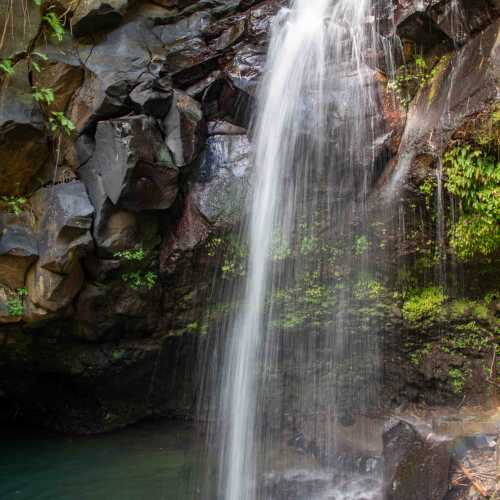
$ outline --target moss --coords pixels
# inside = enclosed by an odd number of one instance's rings
[[[472,300],[464,299],[459,299],[452,302],[449,307],[450,318],[454,320],[459,320],[464,318],[471,317],[480,320],[488,320],[490,316],[490,313],[486,304],[481,302]]]
[[[443,305],[446,299],[442,288],[438,287],[430,287],[418,291],[414,291],[404,303],[402,308],[403,318],[412,325],[416,325],[421,323],[438,320],[443,314]]]
[[[438,93],[441,87],[442,83],[444,79],[445,71],[448,66],[452,56],[451,52],[450,54],[443,55],[434,67],[431,72],[430,88],[428,94],[428,103],[430,107],[434,99]]]
[[[463,371],[457,368],[451,368],[448,372],[448,377],[450,382],[451,388],[454,394],[458,395],[462,394],[465,386],[466,377]]]
[[[356,284],[354,288],[354,298],[357,300],[375,300],[381,297],[385,289],[383,285],[379,282],[375,280],[359,280]]]

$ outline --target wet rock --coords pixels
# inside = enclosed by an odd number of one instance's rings
[[[235,86],[232,80],[225,78],[218,78],[204,91],[202,101],[204,114],[210,120],[220,119],[228,121],[246,129],[249,125],[253,111],[254,103],[253,98],[244,91],[242,91]]]
[[[426,50],[436,46],[443,41],[451,41],[453,45],[460,46],[467,42],[472,36],[492,23],[498,15],[498,9],[488,0],[456,0],[452,1],[444,0],[435,1],[428,0],[421,2],[400,2],[395,12],[395,21],[400,35],[421,45]]]
[[[120,25],[129,2],[126,0],[82,0],[78,2],[72,18],[72,29],[75,36],[80,36],[86,34],[115,28]]]
[[[208,46],[202,38],[196,37],[194,38],[185,40],[183,39],[168,48],[166,59],[166,66],[172,75],[174,87],[184,89],[204,78],[210,73],[216,69],[218,54]]]
[[[264,70],[266,59],[266,48],[256,45],[243,45],[236,51],[234,56],[224,67],[225,74],[229,76],[235,87],[251,96],[255,96],[257,88]]]
[[[39,250],[40,254],[39,265],[45,269],[57,273],[67,273],[72,272],[75,260],[83,256],[93,245],[90,231],[94,209],[89,199],[83,183],[78,181],[61,184],[40,189],[32,196],[30,201],[35,212],[39,217],[38,233],[39,237]]]
[[[448,448],[449,442],[431,434],[424,435],[407,422],[399,421],[384,433],[384,470],[385,498],[389,500],[442,500],[448,489],[448,478],[450,466],[450,457]]]
[[[405,40],[409,40],[416,44],[424,53],[438,46],[442,46],[448,49],[452,47],[452,40],[446,34],[426,12],[423,12],[417,4],[410,12],[406,11],[398,21],[397,26],[397,33],[400,38]]]
[[[176,166],[181,167],[189,164],[198,156],[201,146],[203,127],[203,116],[199,103],[189,96],[181,91],[175,90],[173,96],[172,108],[164,121],[164,125],[166,132],[166,144],[171,152]]]
[[[0,0],[0,19],[2,19],[2,30],[4,34],[0,43],[0,59],[9,58],[16,56],[26,51],[38,33],[41,21],[41,8],[33,2],[26,2],[7,0]]]
[[[30,227],[25,224],[13,223],[4,225],[0,223],[2,228],[0,235],[0,283],[14,290],[24,286],[26,273],[30,265],[35,261],[38,256],[38,243]]]
[[[251,153],[251,147],[246,135],[216,135],[208,138],[201,162],[198,177],[189,194],[195,206],[207,221],[214,226],[221,228],[230,227],[239,221],[246,197],[250,187]]]
[[[453,134],[469,120],[481,112],[488,112],[497,96],[498,69],[500,64],[498,46],[498,35],[500,24],[497,20],[493,25],[474,38],[452,56],[443,57],[436,68],[432,80],[418,95],[409,112],[399,151],[397,170],[389,186],[391,190],[405,180],[418,158],[428,154],[437,159],[443,154]]]
[[[178,262],[204,242],[212,231],[226,229],[233,226],[240,220],[249,186],[249,179],[251,164],[250,158],[251,148],[247,137],[243,135],[219,135],[208,138],[206,148],[201,159],[199,170],[185,201],[182,213],[173,230],[166,238],[161,250],[160,259],[161,272],[171,273],[175,271]]]
[[[171,157],[163,142],[159,128],[153,119],[145,116],[135,116],[133,117],[99,122],[95,138],[96,145],[94,154],[85,166],[82,176],[93,199],[100,210],[104,205],[106,197],[114,205],[134,211],[169,208],[175,200],[178,188],[177,183],[178,171],[172,163]]]
[[[206,11],[200,11],[202,12],[197,12],[174,23],[157,26],[152,30],[159,38],[164,45],[172,45],[176,42],[182,39],[191,38],[201,35],[204,30],[209,26],[211,19],[210,13]]]
[[[176,270],[177,263],[196,248],[201,243],[207,239],[210,233],[210,227],[208,222],[203,217],[194,205],[193,200],[189,196],[185,202],[181,216],[174,228],[165,239],[160,252],[160,272],[170,274]]]
[[[220,34],[220,36],[213,40],[209,45],[213,50],[218,51],[222,51],[226,49],[241,39],[245,32],[246,27],[246,23],[245,19],[240,19],[238,20],[234,20],[231,27],[229,27]]]
[[[38,263],[29,270],[27,280],[28,297],[35,306],[49,312],[57,312],[70,305],[82,286],[84,279],[82,268],[78,260],[74,260],[68,268],[66,274],[55,273],[49,270],[44,268]]]
[[[218,135],[242,135],[246,134],[246,129],[225,121],[221,120],[215,120],[207,123],[207,136]]]
[[[0,194],[9,195],[23,192],[31,179],[43,165],[47,158],[49,153],[42,112],[39,105],[35,102],[31,95],[32,91],[29,81],[27,64],[23,61],[14,66],[15,71],[13,76],[6,79],[2,91],[2,104],[0,108]]]
[[[160,79],[156,79],[152,76],[148,74],[133,90],[130,94],[130,100],[135,111],[140,114],[143,113],[160,119],[164,118],[170,108],[172,97],[171,81],[166,78]]]

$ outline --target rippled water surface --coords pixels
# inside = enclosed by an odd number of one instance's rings
[[[110,434],[94,437],[71,437],[34,431],[5,429],[0,430],[0,500],[183,500],[192,497],[189,490],[196,467],[195,462],[197,445],[195,431],[186,427],[172,427],[171,423],[153,422]]]

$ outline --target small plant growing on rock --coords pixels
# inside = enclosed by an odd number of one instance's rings
[[[24,209],[24,205],[28,202],[27,198],[20,196],[1,196],[1,200],[8,205],[10,211],[16,215],[20,215]]]
[[[356,256],[360,256],[364,255],[367,251],[369,249],[370,245],[369,241],[367,237],[363,235],[359,236],[355,239],[354,247],[354,251]]]
[[[50,8],[49,9],[42,18],[42,19],[49,27],[51,29],[53,38],[59,42],[63,40],[65,33],[65,29],[63,25],[59,16]]]
[[[431,322],[439,319],[443,311],[442,307],[446,299],[442,288],[438,287],[431,287],[417,291],[413,291],[408,299],[404,302],[402,310],[403,318],[411,324],[414,325],[424,322]]]
[[[127,261],[134,261],[138,262],[143,261],[145,257],[145,253],[143,249],[142,248],[139,248],[135,249],[116,252],[114,253],[114,257],[123,259]]]
[[[454,394],[458,395],[462,394],[464,389],[465,383],[465,376],[461,369],[455,368],[451,368],[448,372],[448,376],[450,380],[451,387]]]
[[[438,61],[432,61],[437,64],[429,64],[422,56],[417,54],[409,63],[400,67],[397,72],[396,78],[388,83],[388,88],[394,91],[402,105],[407,109],[415,94],[421,89],[427,85],[434,76],[436,71]]]
[[[450,243],[460,260],[469,260],[478,255],[487,257],[493,255],[500,247],[500,162],[486,150],[475,148],[469,145],[455,147],[443,157],[446,166],[447,180],[446,186],[448,191],[460,200],[463,212],[459,220],[450,230]]]
[[[49,105],[53,103],[55,99],[54,91],[50,88],[46,88],[34,86],[32,95],[35,101],[39,103],[43,103]]]
[[[122,278],[132,289],[136,290],[145,289],[149,290],[153,289],[157,282],[158,276],[154,272],[150,271],[145,272],[139,271],[135,271],[131,272],[122,274]]]
[[[51,132],[55,134],[63,133],[69,136],[76,130],[76,127],[72,121],[68,118],[67,118],[63,112],[51,112],[49,119],[49,124]]]
[[[13,75],[14,73],[14,69],[12,60],[7,58],[0,61],[0,70],[6,74],[9,75]]]
[[[19,288],[17,291],[17,296],[8,300],[7,305],[8,312],[10,316],[17,317],[23,316],[24,312],[23,298],[28,293],[26,288]]]

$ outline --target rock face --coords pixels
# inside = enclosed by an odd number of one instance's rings
[[[22,193],[26,189],[28,182],[32,179],[48,158],[49,153],[43,115],[40,106],[32,99],[27,63],[20,62],[14,66],[14,73],[12,77],[6,78],[3,84],[2,103],[0,110],[0,194],[7,195]]]
[[[13,56],[14,74],[0,77],[0,419],[30,421],[66,431],[90,433],[113,429],[152,415],[193,417],[197,387],[196,372],[206,345],[209,349],[232,305],[222,304],[208,315],[205,304],[218,294],[212,290],[215,276],[224,289],[245,272],[246,249],[234,242],[252,186],[251,124],[256,105],[257,88],[265,65],[269,31],[275,14],[285,2],[278,0],[193,1],[189,0],[80,0],[57,0],[56,11],[67,12],[65,38],[57,44],[40,22],[46,4],[39,8],[29,0],[29,23],[20,24],[21,16],[9,17],[9,35],[0,47],[0,59]],[[373,124],[375,148],[363,143],[356,150],[360,170],[376,157],[373,174],[374,238],[383,235],[377,248],[395,248],[411,260],[427,242],[436,240],[436,216],[427,212],[413,179],[429,176],[449,144],[472,121],[494,109],[498,83],[498,2],[487,0],[395,0],[391,3],[374,2],[383,34],[379,50],[358,75],[342,74],[338,81],[325,82],[333,118],[330,124],[332,141],[338,139],[343,120],[351,119],[353,110],[345,98],[350,79],[361,76],[384,112],[363,118]],[[362,309],[370,326],[371,315],[384,317],[384,327],[369,334],[384,334],[385,373],[383,405],[388,408],[414,402],[442,404],[459,399],[457,383],[469,399],[487,394],[481,372],[490,352],[487,341],[473,350],[463,328],[476,321],[475,339],[491,338],[494,313],[449,315],[423,326],[408,325],[395,301],[387,298]],[[439,498],[438,476],[442,478],[441,450],[402,423],[387,434],[387,450],[394,446],[406,454],[391,463],[390,498],[428,498],[401,494],[399,480],[409,481],[404,491],[415,492],[424,471],[433,479],[428,499]],[[403,243],[375,218],[383,191],[400,186],[410,192],[408,205],[399,211],[398,223],[419,220],[428,231],[425,240]],[[406,109],[388,85],[392,68],[417,53],[428,59],[431,73]],[[302,375],[288,356],[294,349],[305,350],[313,335],[319,345],[326,337],[323,331],[293,326],[281,346],[290,380]],[[484,296],[487,272],[470,267],[463,272],[468,288]],[[53,112],[65,114],[75,125],[74,134],[60,136],[49,129]],[[353,186],[343,182],[344,157],[331,158],[336,170],[335,198],[348,195]],[[33,87],[54,89],[55,101],[41,104],[33,99]],[[381,272],[399,282],[406,279],[385,256]],[[313,430],[299,428],[321,459],[329,458],[313,442]],[[34,70],[32,49],[44,54],[41,73]],[[348,427],[352,420],[339,401],[339,421]],[[426,283],[433,271],[427,268],[415,278],[418,284]],[[368,327],[361,321],[353,322],[353,337]],[[348,383],[345,367],[339,367],[339,384]],[[451,378],[457,370],[470,377],[466,382]],[[354,399],[364,380],[358,379],[349,396]],[[375,369],[367,358],[364,375],[369,378]],[[268,411],[272,423],[281,401]],[[315,96],[303,96],[306,121],[309,100]],[[13,2],[0,0],[0,14]],[[422,470],[406,469],[421,459]],[[297,398],[292,388],[285,398]],[[437,456],[439,469],[431,470]],[[447,345],[459,336],[460,344]]]
[[[384,468],[385,496],[386,500],[415,500],[424,498],[430,500],[442,500],[448,491],[448,478],[450,467],[449,442],[437,439],[431,435],[423,436],[410,424],[401,421],[384,433]]]

